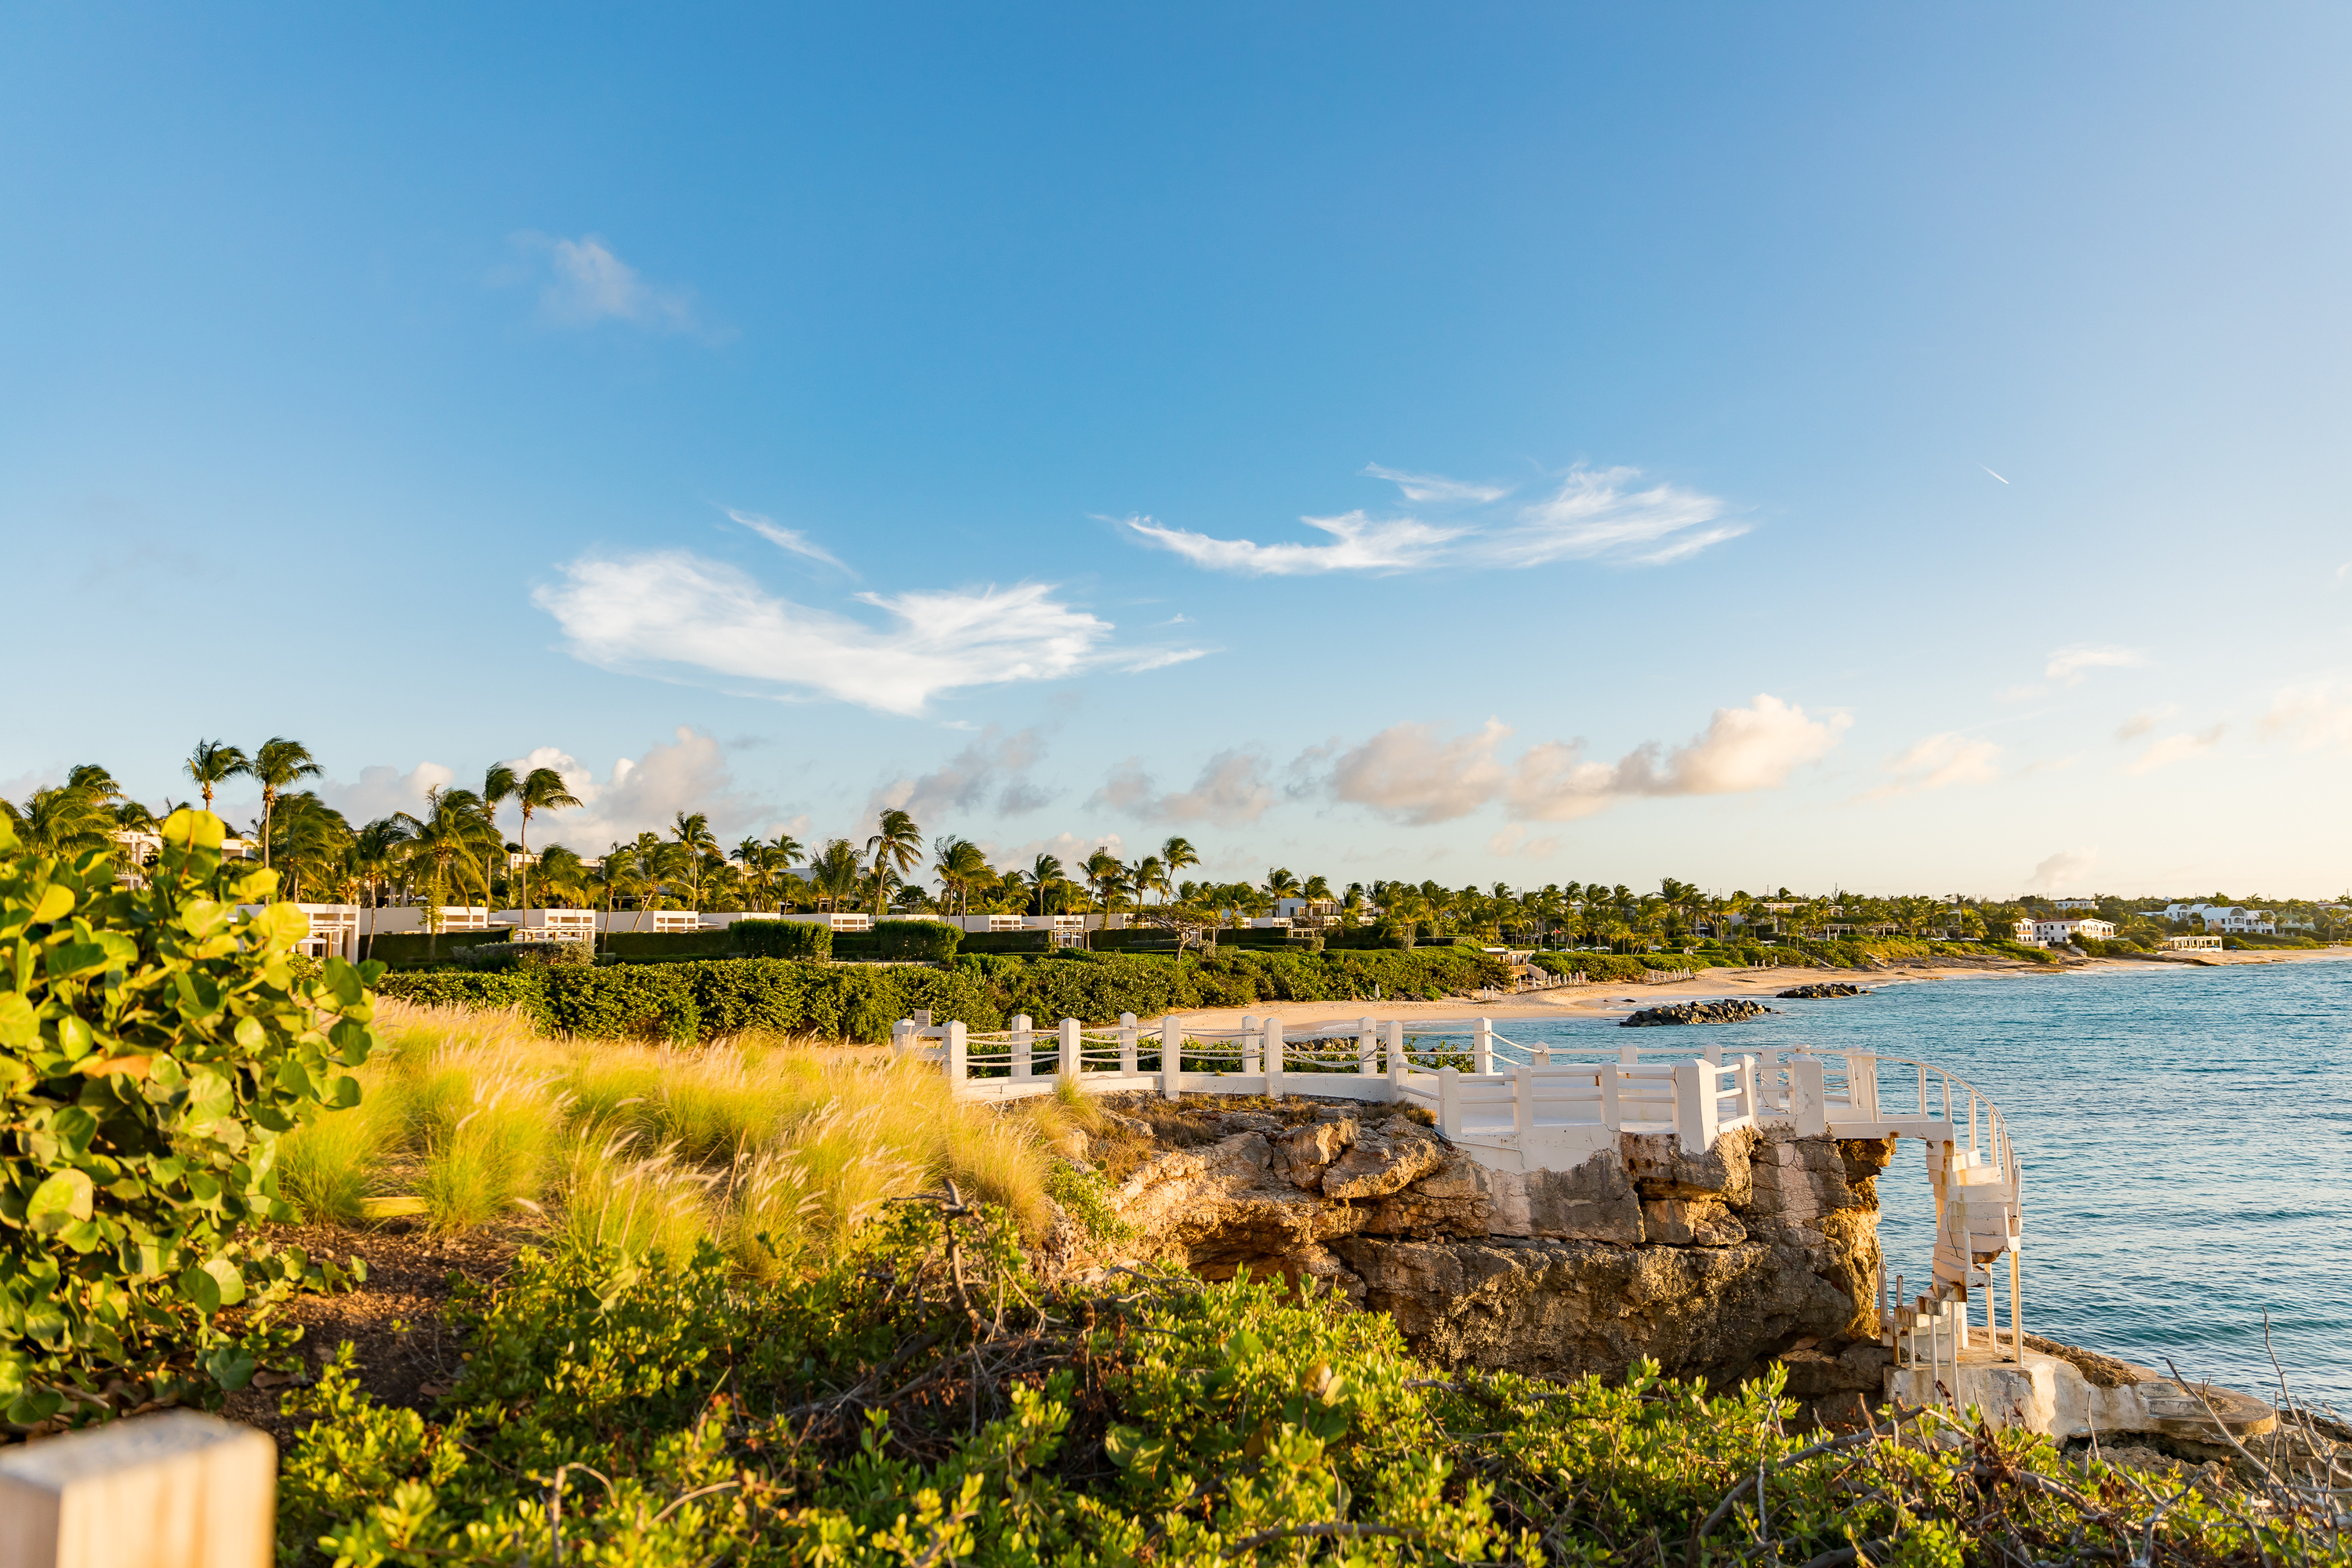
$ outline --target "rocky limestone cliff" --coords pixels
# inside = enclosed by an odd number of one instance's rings
[[[1118,1207],[1142,1233],[1141,1249],[1213,1279],[1276,1273],[1334,1291],[1357,1307],[1391,1313],[1417,1351],[1436,1362],[1563,1377],[1591,1372],[1615,1378],[1646,1355],[1670,1373],[1728,1384],[1779,1359],[1790,1366],[1790,1392],[1831,1418],[1858,1418],[1860,1398],[1876,1398],[1887,1353],[1875,1342],[1876,1176],[1892,1156],[1891,1142],[1799,1138],[1785,1131],[1736,1131],[1702,1155],[1685,1155],[1673,1136],[1629,1135],[1572,1172],[1500,1173],[1482,1166],[1402,1110],[1381,1105],[1187,1100],[1180,1108],[1138,1099],[1123,1121],[1179,1147],[1150,1146],[1117,1191]]]

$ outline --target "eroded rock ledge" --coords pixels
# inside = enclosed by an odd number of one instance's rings
[[[1357,1307],[1391,1313],[1418,1352],[1438,1363],[1567,1377],[1590,1372],[1618,1377],[1645,1355],[1671,1374],[1728,1384],[1779,1358],[1790,1367],[1790,1393],[1832,1418],[1859,1418],[1861,1399],[1876,1397],[1888,1354],[1875,1342],[1876,1177],[1892,1154],[1891,1142],[1799,1138],[1784,1131],[1729,1132],[1704,1155],[1685,1155],[1672,1135],[1627,1135],[1573,1171],[1518,1173],[1483,1167],[1405,1110],[1383,1105],[1189,1099],[1174,1106],[1139,1096],[1118,1107],[1123,1124],[1154,1131],[1116,1194],[1119,1209],[1142,1233],[1141,1249],[1213,1279],[1275,1273],[1329,1289]]]

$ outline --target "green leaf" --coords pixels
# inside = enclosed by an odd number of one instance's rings
[[[38,1037],[38,1013],[25,995],[13,992],[0,995],[0,1046],[22,1047],[33,1044]]]
[[[87,1221],[92,1214],[94,1186],[89,1175],[79,1170],[65,1170],[53,1173],[37,1186],[26,1205],[26,1224],[37,1231],[47,1234],[57,1234],[76,1221]]]
[[[5,1418],[12,1424],[21,1427],[36,1426],[55,1415],[63,1405],[63,1396],[54,1391],[45,1389],[22,1392],[8,1405]]]
[[[238,1268],[226,1258],[215,1258],[203,1265],[204,1269],[215,1282],[222,1305],[234,1305],[242,1300],[246,1293],[244,1279]]]
[[[221,1293],[217,1280],[205,1268],[192,1267],[181,1276],[180,1286],[182,1293],[194,1303],[199,1312],[208,1317],[217,1310],[221,1304]]]
[[[257,1369],[257,1358],[239,1345],[223,1345],[211,1352],[204,1360],[205,1370],[226,1391],[234,1393],[245,1387]]]
[[[75,899],[72,889],[61,884],[51,883],[46,888],[35,906],[31,918],[33,923],[50,923],[61,919],[74,908]]]
[[[350,1110],[357,1107],[362,1101],[362,1087],[354,1077],[344,1075],[333,1079],[331,1097],[328,1103],[335,1110]]]

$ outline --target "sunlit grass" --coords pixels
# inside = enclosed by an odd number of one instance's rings
[[[631,1250],[677,1255],[710,1237],[749,1278],[768,1279],[833,1253],[889,1201],[955,1181],[967,1195],[1003,1205],[1034,1234],[1046,1223],[1049,1145],[1071,1128],[1094,1125],[1092,1108],[1049,1099],[1014,1114],[953,1100],[935,1067],[787,1037],[752,1034],[689,1048],[538,1036],[522,1016],[425,1007],[378,1002],[379,1054],[361,1072],[362,1102],[291,1135],[280,1148],[281,1191],[307,1217],[351,1224],[398,1197],[418,1201],[434,1228],[458,1231],[516,1216],[545,1226],[557,1245],[616,1244]]]

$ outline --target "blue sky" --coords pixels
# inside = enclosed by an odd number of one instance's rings
[[[366,817],[499,759],[560,759],[594,798],[551,833],[585,849],[693,807],[741,832],[858,833],[882,803],[1013,854],[1186,833],[1222,876],[1281,865],[1329,876],[1928,889],[2336,891],[2352,879],[2347,422],[2347,16],[2334,7],[1287,7],[228,8],[25,5],[0,23],[0,521],[15,571],[0,791],[15,795],[92,759],[160,802],[194,740],[299,735],[326,763],[328,797]]]

